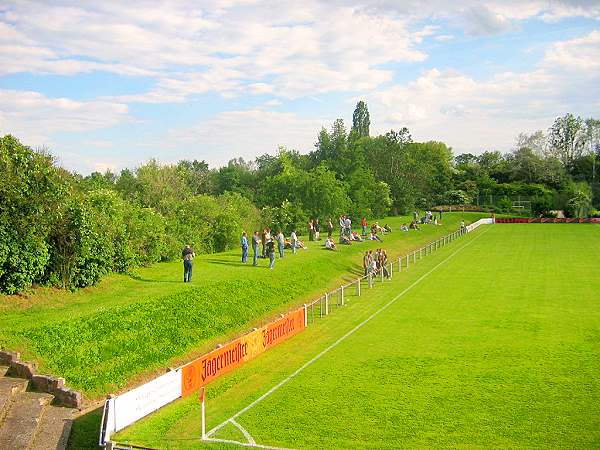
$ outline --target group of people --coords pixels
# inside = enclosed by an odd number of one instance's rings
[[[366,251],[363,257],[363,267],[365,276],[370,275],[375,275],[383,271],[383,275],[387,278],[389,278],[388,263],[387,253],[384,249],[380,248],[373,252],[373,250]]]
[[[295,230],[291,232],[290,237],[286,238],[280,229],[275,235],[270,228],[266,227],[261,232],[255,231],[251,238],[251,242],[248,241],[247,233],[244,231],[241,238],[242,258],[242,263],[246,263],[248,259],[249,244],[252,244],[253,256],[253,265],[257,267],[259,258],[269,258],[269,267],[273,269],[275,262],[276,248],[280,259],[284,259],[285,249],[291,249],[294,255],[298,248],[307,249],[303,241],[299,239]]]
[[[269,267],[273,269],[277,251],[280,259],[284,258],[285,250],[290,248],[294,255],[298,249],[306,249],[304,242],[299,239],[295,229],[287,239],[281,229],[275,234],[268,226],[260,232],[255,230],[250,238],[244,230],[241,237],[242,263],[247,263],[251,244],[253,252],[253,265],[257,267],[259,258],[269,258]],[[392,231],[388,224],[382,226],[377,222],[373,223],[370,227],[365,217],[361,219],[361,234],[352,230],[352,222],[349,216],[343,214],[339,219],[340,235],[339,244],[350,245],[355,242],[362,242],[366,240],[383,242],[381,236]],[[366,252],[362,263],[365,269],[365,275],[383,270],[387,277],[387,255],[384,249],[377,249],[374,253],[370,251]],[[426,211],[424,217],[419,219],[417,210],[413,214],[413,219],[408,227],[405,223],[400,227],[400,231],[407,232],[411,229],[420,230],[419,224],[425,224],[432,223],[436,225],[441,224],[443,210],[439,209],[439,219],[430,211]],[[188,244],[182,251],[182,257],[184,264],[184,282],[191,282],[193,263],[195,252]],[[333,238],[334,225],[330,217],[326,223],[327,237],[324,243],[325,249],[333,251],[337,250],[337,245]],[[309,241],[320,240],[321,225],[318,219],[311,219],[308,223]],[[463,220],[460,227],[465,228]]]
[[[425,215],[419,219],[419,215],[417,211],[413,211],[413,223],[418,224],[428,224],[441,225],[441,222],[443,213],[443,209],[441,207],[436,214],[430,210],[425,211]]]

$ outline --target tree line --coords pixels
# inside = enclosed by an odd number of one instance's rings
[[[320,129],[314,151],[304,154],[281,147],[276,155],[263,154],[252,161],[233,159],[224,167],[210,169],[204,161],[184,160],[174,164],[161,164],[153,159],[136,168],[81,176],[59,166],[48,151],[31,149],[10,135],[0,138],[0,273],[0,292],[10,294],[21,292],[36,284],[73,289],[92,285],[110,272],[127,273],[131,268],[179,258],[183,244],[191,244],[200,253],[218,252],[238,246],[241,229],[252,231],[266,225],[288,233],[295,229],[302,235],[310,218],[329,219],[345,213],[356,219],[378,217],[442,205],[477,205],[497,210],[510,209],[514,196],[528,197],[536,214],[548,214],[559,208],[572,215],[594,214],[600,200],[599,176],[596,158],[600,151],[599,138],[600,122],[593,119],[583,120],[570,114],[557,119],[546,133],[521,134],[512,153],[487,151],[477,156],[465,153],[455,158],[450,147],[441,142],[414,142],[407,128],[370,137],[370,118],[366,103],[358,102],[349,131],[341,118],[335,121],[329,130]]]

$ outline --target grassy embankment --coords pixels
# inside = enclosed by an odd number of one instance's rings
[[[595,225],[524,224],[486,226],[431,255],[377,289],[368,290],[360,300],[350,297],[347,307],[235,371],[213,382],[207,389],[208,429],[222,423],[356,326],[413,283],[419,282],[388,308],[255,407],[235,419],[261,444],[291,448],[596,448],[600,443],[600,307],[600,228]],[[160,448],[233,448],[226,445],[200,443],[200,415],[197,397],[192,396],[174,403],[116,436],[118,440]],[[237,429],[228,424],[216,437],[246,441]]]
[[[277,260],[275,270],[269,270],[264,259],[258,268],[240,262],[238,251],[199,256],[195,261],[193,283],[182,284],[182,264],[177,262],[157,264],[151,267],[138,269],[131,275],[111,275],[95,286],[73,293],[41,288],[28,297],[0,297],[0,346],[21,352],[24,359],[38,362],[40,372],[64,376],[70,387],[81,390],[90,398],[96,398],[136,383],[152,373],[183,362],[225,340],[280,311],[308,300],[350,278],[355,278],[360,271],[361,255],[364,250],[384,246],[393,257],[457,228],[462,217],[471,222],[484,215],[475,213],[445,214],[443,226],[424,226],[422,231],[405,233],[396,231],[386,237],[383,245],[371,241],[342,247],[335,253],[323,250],[320,243],[307,242],[309,249],[293,256],[289,251],[283,260]],[[389,224],[396,229],[406,218],[389,218]]]

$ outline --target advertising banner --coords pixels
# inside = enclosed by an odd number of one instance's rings
[[[124,428],[165,405],[173,401],[181,396],[181,369],[177,369],[169,372],[153,380],[130,391],[124,393],[113,399],[113,403],[108,416],[108,422],[113,431],[118,431]]]
[[[497,218],[495,223],[591,223],[600,224],[600,218]]]
[[[186,396],[207,383],[252,359],[269,348],[305,329],[304,308],[299,308],[276,321],[253,331],[201,357],[182,367],[181,378],[182,395]]]

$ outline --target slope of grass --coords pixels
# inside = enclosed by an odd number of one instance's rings
[[[418,282],[392,305],[260,403],[236,419],[260,444],[291,448],[558,448],[597,448],[600,444],[600,313],[600,227],[593,225],[489,225],[442,249],[360,298],[349,298],[348,306],[207,387],[208,430],[223,422],[360,323],[413,283]],[[116,436],[121,441],[161,448],[234,448],[226,445],[199,442],[200,418],[198,400],[192,396],[172,404]],[[228,424],[216,437],[243,440],[236,429]]]
[[[193,283],[183,284],[181,263],[166,263],[140,269],[130,276],[116,275],[108,277],[97,286],[72,293],[41,288],[31,297],[0,297],[0,346],[22,352],[25,359],[38,362],[41,372],[64,376],[69,386],[82,390],[91,398],[119,390],[150,373],[181,362],[240,332],[280,311],[314,297],[360,272],[361,255],[365,250],[383,246],[393,255],[403,253],[457,227],[463,217],[469,221],[477,220],[482,214],[461,214],[445,214],[444,226],[424,226],[421,232],[401,233],[397,231],[385,237],[385,243],[368,242],[345,246],[335,253],[323,250],[322,243],[307,243],[310,248],[295,255],[288,252],[283,260],[277,260],[275,270],[268,270],[267,261],[261,260],[258,268],[241,263],[238,251],[202,256],[195,260]],[[397,229],[407,218],[389,218],[390,225]]]

